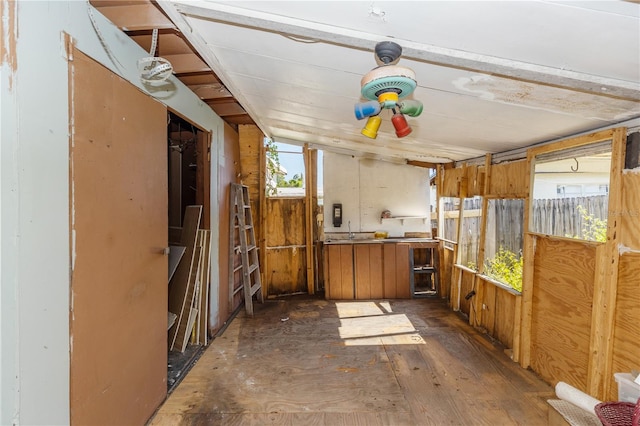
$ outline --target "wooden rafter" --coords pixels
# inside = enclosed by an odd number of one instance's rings
[[[211,107],[214,112],[230,125],[249,124],[255,124],[253,120],[188,41],[153,0],[90,0],[91,5],[111,21],[148,53],[151,49],[153,29],[159,29],[159,34],[156,55],[165,58],[172,64],[175,76],[200,98]]]

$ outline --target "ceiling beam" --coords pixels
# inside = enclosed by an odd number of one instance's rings
[[[373,51],[376,43],[386,40],[394,41],[403,47],[402,58],[453,68],[466,70],[582,92],[635,101],[640,101],[640,87],[639,83],[588,74],[481,54],[388,37],[289,17],[251,10],[225,4],[209,2],[198,2],[175,0],[171,2],[160,0],[159,4],[171,16],[166,6],[186,16],[293,36],[363,50]]]
[[[280,134],[272,137],[273,141],[298,145],[302,145],[307,142],[310,148],[325,150],[344,153],[350,153],[357,156],[366,156],[372,158],[377,157],[391,159],[399,163],[404,164],[409,160],[413,160],[434,163],[451,163],[453,160],[440,150],[433,150],[429,153],[422,151],[415,151],[414,146],[402,145],[397,145],[393,146],[379,141],[372,141],[368,139],[365,141],[357,141],[344,139],[337,141],[333,138],[327,137],[320,134],[315,134],[310,138],[310,133],[305,133],[304,130],[292,130],[284,131],[280,130]]]
[[[445,169],[454,167],[453,166],[454,162],[444,163],[439,163],[427,162],[411,160],[407,160],[406,163],[408,165],[425,168],[433,169],[437,168],[437,166],[441,164],[445,164]]]
[[[95,6],[101,13],[117,26],[124,31],[136,31],[158,29],[171,29],[175,28],[174,24],[165,16],[162,13],[159,9],[149,2],[140,4],[123,4],[119,6]]]

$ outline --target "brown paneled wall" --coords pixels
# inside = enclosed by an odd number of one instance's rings
[[[240,172],[240,163],[239,140],[238,134],[230,125],[224,124],[224,158],[219,167],[218,205],[220,206],[219,223],[219,251],[218,255],[219,261],[219,290],[218,288],[219,301],[218,328],[224,324],[241,301],[239,297],[235,300],[234,306],[229,306],[229,287],[228,283],[229,265],[228,266],[230,252],[229,243],[230,197],[230,183],[237,183],[237,177]]]

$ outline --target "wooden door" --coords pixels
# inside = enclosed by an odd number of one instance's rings
[[[71,422],[76,425],[97,424],[144,424],[166,396],[167,360],[167,312],[168,264],[162,250],[168,245],[166,108],[133,86],[75,49],[70,67],[71,132],[70,194],[72,265],[70,328],[70,376]]]

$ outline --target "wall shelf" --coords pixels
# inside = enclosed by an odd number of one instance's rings
[[[394,217],[384,218],[380,218],[380,223],[383,223],[384,221],[399,220],[403,226],[405,220],[422,220],[424,224],[428,222],[426,221],[430,218],[426,216],[396,216]]]

